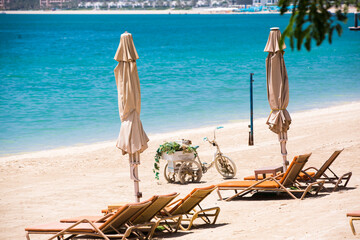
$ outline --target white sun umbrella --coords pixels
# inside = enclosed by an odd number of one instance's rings
[[[267,43],[264,52],[269,52],[266,61],[267,94],[270,107],[272,109],[266,122],[269,126],[270,130],[278,134],[283,160],[283,169],[285,172],[288,164],[287,159],[286,141],[288,140],[287,136],[287,132],[291,123],[291,118],[289,113],[286,109],[289,102],[289,89],[288,78],[283,55],[284,55],[285,43],[283,46],[279,46],[281,35],[279,28],[271,28]]]
[[[114,70],[118,94],[118,99],[119,113],[121,121],[121,127],[116,146],[121,149],[123,155],[129,154],[130,172],[130,178],[134,181],[135,195],[136,200],[138,203],[142,195],[139,189],[138,165],[140,165],[140,153],[147,149],[147,143],[149,140],[144,130],[140,119],[141,103],[140,83],[137,69],[136,60],[139,58],[133,42],[132,34],[126,32],[121,35],[120,43],[116,53],[114,59],[119,62],[117,66]]]

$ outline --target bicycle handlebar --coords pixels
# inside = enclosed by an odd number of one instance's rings
[[[221,129],[225,127],[222,126],[219,126],[215,128],[214,131],[214,138],[211,142],[208,138],[209,137],[205,137],[204,136],[203,141],[208,141],[210,143],[214,143],[214,142],[216,138],[215,132],[217,129]]]

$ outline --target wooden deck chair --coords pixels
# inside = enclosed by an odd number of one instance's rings
[[[349,221],[351,229],[354,235],[356,235],[356,233],[353,223],[354,220],[360,220],[360,211],[356,211],[348,213],[347,212],[347,217],[351,218],[350,219]]]
[[[167,205],[179,195],[179,193],[173,193],[166,195],[158,195],[155,201],[142,213],[135,217],[130,221],[134,224],[139,224],[154,221],[155,223],[155,227],[149,230],[153,231],[149,233],[149,237],[151,237],[156,229],[159,225],[163,226],[167,231],[172,232],[177,232],[181,224],[182,218],[181,214],[169,216],[159,216],[160,211],[164,209]],[[170,225],[169,220],[175,223]]]
[[[352,171],[344,174],[340,177],[337,176],[330,168],[331,165],[343,150],[342,148],[342,150],[338,150],[333,153],[328,160],[324,163],[320,169],[318,169],[314,167],[310,167],[306,169],[301,171],[298,176],[297,179],[299,182],[308,183],[314,182],[318,180],[325,180],[325,184],[331,184],[335,185],[333,191],[336,191],[338,187],[346,187],[352,175]],[[255,176],[251,174],[251,176],[244,177],[244,180],[255,180]],[[259,180],[263,180],[263,176],[259,174],[258,179]],[[328,176],[326,173],[328,171],[334,176]],[[273,175],[267,173],[266,177],[273,177]],[[324,185],[323,189],[329,191]],[[316,171],[312,172],[314,171],[308,171],[312,169]]]
[[[330,168],[331,165],[344,149],[335,151],[334,152],[326,162],[322,165],[320,169],[314,168],[316,167],[310,167],[302,171],[302,172],[305,176],[300,179],[299,181],[309,183],[314,182],[318,180],[324,180],[326,184],[330,184],[335,185],[333,191],[336,191],[338,187],[346,187],[352,175],[352,171],[344,174],[340,177],[337,176],[334,171],[333,172]],[[326,172],[331,172],[332,176],[327,175]],[[312,170],[311,169],[316,171],[317,172],[312,172],[308,170]]]
[[[189,222],[186,228],[181,222],[180,228],[183,230],[189,230],[193,225],[194,219],[200,218],[207,224],[214,224],[216,221],[220,211],[220,207],[215,207],[204,209],[199,204],[210,194],[216,189],[216,186],[212,185],[211,186],[202,188],[196,188],[191,191],[185,198],[177,200],[166,207],[162,213],[162,215],[172,216],[181,215],[183,216],[182,221]],[[209,220],[213,217],[213,221]]]
[[[309,179],[307,175],[307,174],[306,174],[302,172],[300,172],[297,178],[298,181],[302,181],[307,180]],[[244,177],[244,180],[252,180],[252,181],[256,180],[256,179],[255,175],[252,175]],[[266,177],[264,178],[273,177],[277,177],[277,179],[281,179],[282,178],[277,176],[281,174],[279,174],[274,176],[273,174],[266,174]],[[264,179],[263,174],[259,174],[257,177],[257,180],[262,180]],[[311,172],[309,173],[307,173],[312,175],[310,176],[314,176],[316,174]]]
[[[230,201],[235,198],[245,196],[246,194],[258,191],[283,192],[288,193],[292,198],[297,199],[297,197],[292,194],[297,192],[302,193],[301,200],[305,197],[305,195],[311,191],[314,185],[319,185],[315,194],[318,194],[322,187],[323,187],[324,181],[311,183],[305,189],[301,189],[299,185],[296,180],[300,172],[311,155],[311,153],[304,155],[296,156],[291,163],[286,172],[276,176],[277,177],[269,177],[264,179],[260,181],[235,181],[225,182],[217,185],[218,189],[218,194],[221,200],[223,199],[219,191],[228,190],[234,190],[236,194],[226,199],[226,201]],[[239,193],[236,191],[241,190]]]
[[[155,228],[155,223],[150,223],[138,225],[134,225],[129,222],[132,217],[143,211],[151,204],[151,201],[143,201],[145,202],[128,204],[123,206],[103,223],[97,222],[92,222],[87,219],[83,219],[74,223],[68,223],[58,222],[47,224],[31,227],[25,229],[27,239],[30,240],[30,234],[41,234],[54,235],[47,239],[49,240],[54,239],[64,239],[66,235],[66,239],[81,238],[92,238],[94,237],[108,240],[112,238],[125,239],[135,230],[142,227],[149,226]]]
[[[171,232],[175,232],[179,229],[181,222],[182,215],[172,216],[165,216],[161,218],[157,217],[160,211],[166,207],[171,201],[180,194],[175,192],[170,194],[164,195],[156,195],[147,200],[151,202],[151,203],[147,208],[132,217],[129,221],[132,225],[146,224],[144,223],[154,222],[155,226],[150,228],[148,231],[147,239],[151,239],[154,232],[161,222],[163,223],[162,225],[167,231]],[[104,222],[107,218],[115,213],[115,211],[113,211],[108,214],[104,216],[83,216],[60,220],[60,222],[69,223],[73,223],[85,218],[92,222]],[[120,209],[121,205],[116,206],[116,204],[111,206],[112,210],[114,208]],[[142,230],[138,232],[139,236],[145,230],[141,229]],[[171,221],[175,224],[170,224],[169,221]]]

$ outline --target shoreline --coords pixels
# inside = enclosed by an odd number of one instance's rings
[[[76,154],[83,154],[111,147],[115,147],[116,139],[90,143],[79,143],[55,148],[36,151],[12,153],[0,156],[0,163],[31,158],[42,158],[52,156],[63,156],[65,151],[67,155]],[[198,133],[210,134],[216,126],[222,125],[226,128],[232,128],[245,127],[249,124],[248,119],[238,119],[236,120],[228,120],[227,122],[214,125],[208,125],[196,128],[178,129],[172,131],[148,134],[150,141],[157,141],[160,139],[175,139],[171,136],[181,136],[181,134],[186,135],[193,133],[200,134]],[[310,117],[315,114],[322,114],[331,113],[329,114],[341,113],[345,109],[349,109],[355,106],[360,106],[360,101],[351,101],[353,102],[343,103],[342,104],[319,108],[314,108],[290,113],[291,117],[295,118],[299,115],[305,115]],[[262,124],[266,125],[266,117],[254,119],[254,124]],[[290,132],[291,130],[291,124],[290,126]]]

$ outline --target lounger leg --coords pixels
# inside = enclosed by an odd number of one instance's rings
[[[312,186],[317,185],[315,184],[319,185],[319,186],[315,194],[316,196],[318,193],[322,188],[325,182],[326,181],[318,181],[320,182],[315,182],[308,185],[301,197],[300,200],[304,200],[303,199],[310,190],[311,190]]]
[[[297,196],[294,195],[284,187],[281,186],[282,189],[283,187],[283,191],[284,190],[294,199],[299,199],[295,197]]]
[[[186,228],[181,225],[180,224],[180,228],[184,231],[187,231],[191,229],[192,226],[194,221],[198,216],[199,212],[196,212],[192,217],[190,220],[188,225],[187,228]]]
[[[352,175],[352,172],[348,172],[350,173],[347,173],[340,177],[339,179],[336,183],[333,191],[337,191],[336,190],[339,186],[342,180],[345,179],[346,179],[346,181],[344,185],[343,186],[343,187],[347,187],[346,186],[350,179]],[[348,178],[345,178],[346,177]]]
[[[216,207],[216,210],[214,219],[212,223],[213,224],[215,224],[217,219],[220,212],[220,208],[218,207]]]
[[[332,190],[335,191],[338,189],[340,183],[341,183],[343,176],[336,182],[334,189]]]
[[[200,214],[205,214],[207,213],[205,212],[216,211],[212,214],[207,215],[210,217],[214,217],[213,221],[211,222],[209,218],[207,217],[206,221],[202,215],[201,218],[205,223],[210,224],[215,224],[216,221],[218,217],[220,210],[220,208],[218,207],[214,207],[212,208],[211,208],[199,211],[194,213],[194,214],[189,221],[189,223],[187,227],[186,228],[181,225],[180,226],[181,229],[185,231],[186,231],[190,230],[193,225],[193,222],[198,218]]]
[[[346,183],[345,181],[344,187],[346,187],[352,175],[352,172],[350,172],[346,174],[343,176],[347,176]]]
[[[325,181],[320,181],[319,184],[319,186],[315,194],[315,195],[319,195],[318,194],[321,190],[322,189],[324,188]]]
[[[150,231],[147,236],[146,239],[152,239],[152,237],[158,225],[156,222],[151,228]]]
[[[169,218],[171,217],[167,218],[175,222],[173,223],[176,223],[175,228],[175,230],[172,230],[171,226],[169,224],[169,228],[171,228],[167,230],[170,232],[175,232],[173,233],[177,232],[180,227],[181,227],[182,215],[178,215],[176,216]]]
[[[288,193],[292,198],[297,199],[296,196],[293,195],[290,191],[286,189],[287,188],[283,186],[279,181],[274,178],[274,180],[280,187],[282,189]]]
[[[217,192],[219,197],[221,201],[223,200],[222,196],[221,196],[219,188],[217,188]]]
[[[30,240],[29,233],[27,231],[26,236],[27,240]]]
[[[176,216],[171,216],[159,218],[155,223],[154,231],[159,226],[162,221],[164,221],[166,225],[163,225],[165,229],[169,232],[177,232],[180,227],[180,226],[182,219],[182,215],[174,215]],[[174,230],[171,226],[166,220],[170,220],[176,223],[175,228]],[[150,235],[149,237],[151,237]]]
[[[353,222],[354,219],[352,218],[351,217],[349,221],[351,229],[354,235],[356,235],[356,232],[354,227]]]
[[[134,227],[132,226],[130,227],[128,227],[123,236],[121,239],[122,240],[128,239],[127,238],[131,233],[132,231],[133,233]]]

